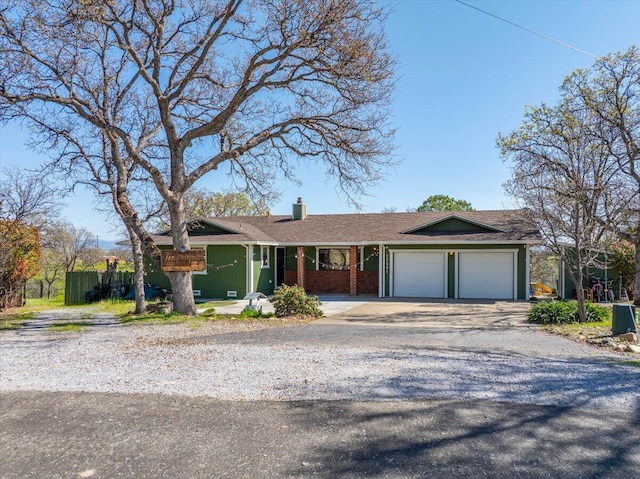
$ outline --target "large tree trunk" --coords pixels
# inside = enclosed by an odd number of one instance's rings
[[[192,278],[192,272],[169,272],[167,275],[171,284],[174,310],[179,313],[184,315],[195,316],[197,312],[195,304],[195,299],[193,295]],[[181,195],[175,197],[173,201],[167,201],[170,215],[172,229],[173,245],[174,249],[180,251],[185,251],[190,249],[187,225],[183,199]]]
[[[584,289],[583,283],[584,279],[583,268],[583,262],[581,257],[580,250],[576,248],[575,271],[569,271],[576,287],[576,295],[578,310],[578,319],[580,323],[586,322],[586,311]]]
[[[145,311],[146,302],[145,302],[144,279],[144,259],[141,240],[131,227],[127,227],[132,246],[132,250],[134,267],[134,284],[133,284],[135,295],[135,309],[134,314],[143,314]]]
[[[586,312],[586,303],[585,299],[584,290],[582,286],[582,276],[580,273],[579,285],[576,289],[576,294],[578,309],[578,317],[580,323],[586,322],[587,313]]]
[[[183,315],[194,316],[197,314],[193,293],[192,282],[192,272],[169,272],[167,275],[171,284],[173,303],[173,309]]]

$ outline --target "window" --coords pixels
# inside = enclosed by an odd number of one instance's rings
[[[269,247],[261,246],[261,267],[264,268],[270,268],[270,249]]]
[[[346,270],[350,269],[351,262],[350,253],[350,248],[317,248],[317,270]],[[360,269],[362,269],[362,265],[360,264],[361,248],[358,248],[357,252],[358,256],[356,259],[356,263],[360,265]]]
[[[206,246],[191,246],[191,250],[204,250],[205,252],[205,268],[206,269],[202,270],[193,271],[193,274],[207,274],[207,250]]]

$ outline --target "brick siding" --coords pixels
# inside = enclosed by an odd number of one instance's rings
[[[350,294],[350,271],[342,270],[344,271],[305,271],[305,282],[304,287],[307,292],[315,294],[324,293],[331,293]],[[359,294],[378,294],[378,271],[357,271],[357,290]],[[286,270],[285,273],[285,284],[292,285],[297,284],[297,271]]]

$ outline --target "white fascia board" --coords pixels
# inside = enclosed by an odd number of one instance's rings
[[[380,243],[376,241],[358,241],[356,242],[282,242],[278,243],[278,246],[292,246],[315,247],[325,248],[328,247],[332,247],[367,246],[376,246]]]
[[[226,246],[233,245],[239,246],[246,245],[277,246],[281,247],[292,246],[315,247],[343,247],[356,246],[360,247],[367,246],[377,246],[381,244],[386,246],[403,245],[414,245],[418,246],[429,245],[472,245],[476,244],[480,245],[485,244],[518,245],[530,245],[543,244],[544,242],[537,240],[520,240],[498,241],[421,241],[414,240],[398,241],[381,241],[370,241],[344,242],[281,242],[259,241],[219,242],[196,242],[200,245]],[[164,246],[172,246],[172,241],[169,242],[155,243]],[[191,237],[190,240],[195,244],[197,243],[192,240],[198,237]]]
[[[404,245],[414,245],[418,246],[427,245],[486,245],[494,245],[498,244],[503,245],[516,245],[539,244],[541,243],[536,240],[519,240],[497,241],[443,241],[394,241],[384,242],[385,246]]]
[[[250,242],[246,241],[240,242],[201,242],[203,241],[198,242],[190,241],[192,244],[200,246],[237,246],[256,245],[263,244],[256,241],[252,241]],[[167,243],[156,243],[157,245],[162,246],[172,246],[172,241]]]

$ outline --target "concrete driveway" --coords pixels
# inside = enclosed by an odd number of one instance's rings
[[[353,297],[341,295],[323,295],[318,297],[322,303],[321,308],[327,317],[341,314],[353,309],[367,304],[374,297],[360,296]],[[242,299],[226,306],[220,306],[215,308],[217,313],[226,314],[239,314],[243,309],[249,305],[249,301]],[[264,313],[269,313],[274,311],[273,305],[268,300],[262,300],[260,304]]]
[[[523,301],[451,300],[384,298],[369,296],[319,295],[325,317],[318,321],[327,324],[388,325],[397,326],[413,326],[435,328],[454,328],[458,329],[479,328],[483,329],[522,326],[531,327],[526,321],[526,315],[530,308],[530,303]],[[237,314],[248,305],[249,301],[241,300],[232,305],[215,308],[218,313]],[[273,312],[273,305],[264,299],[261,303],[265,313]]]
[[[376,298],[364,303],[358,304],[354,303],[352,307],[346,307],[320,321],[328,324],[381,325],[457,329],[486,329],[512,327],[531,327],[526,320],[527,313],[531,306],[529,302],[464,300],[432,300],[396,299],[390,298],[380,299]]]

